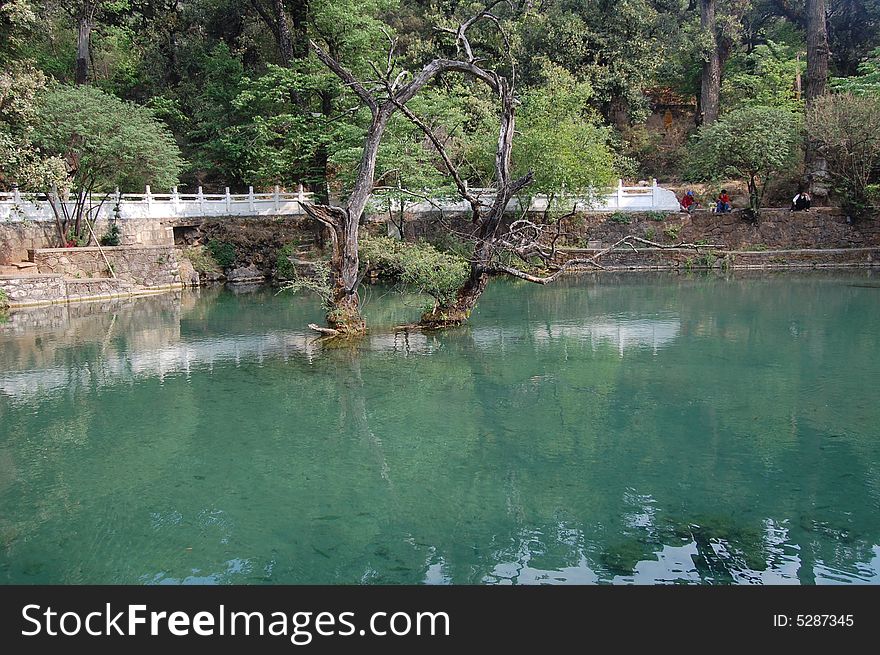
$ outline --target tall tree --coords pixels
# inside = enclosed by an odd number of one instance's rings
[[[371,118],[365,137],[357,175],[344,207],[304,203],[305,212],[330,229],[332,246],[331,267],[334,277],[330,311],[326,317],[332,334],[353,335],[362,334],[366,326],[361,314],[358,293],[360,266],[358,243],[358,226],[375,184],[376,163],[381,141],[392,116],[399,111],[423,129],[441,155],[460,192],[470,203],[479,235],[474,261],[488,261],[492,255],[494,237],[501,223],[506,206],[512,197],[532,180],[531,172],[515,180],[512,175],[510,155],[514,132],[514,109],[517,102],[510,82],[497,72],[483,67],[473,52],[467,32],[483,19],[499,23],[491,11],[504,0],[496,0],[450,32],[455,36],[458,57],[454,59],[436,58],[410,77],[406,72],[395,73],[393,39],[384,71],[373,65],[375,75],[380,78],[378,88],[369,88],[316,43],[312,42],[313,49],[320,60],[356,94],[360,102],[370,110]],[[461,73],[486,84],[501,104],[500,126],[495,164],[497,189],[493,202],[487,211],[482,202],[470,193],[436,136],[405,106],[422,88],[438,76],[447,73]],[[460,293],[463,302],[454,306],[466,315],[488,282],[488,271],[474,263],[471,275]]]
[[[733,48],[742,36],[742,20],[752,4],[747,0],[700,0],[700,18],[702,35],[701,40],[703,63],[701,77],[701,89],[696,119],[697,125],[710,125],[718,118],[720,107],[720,92],[724,68]]]
[[[828,75],[829,51],[826,15],[826,0],[806,0],[807,62],[805,101],[809,111],[825,93]],[[808,132],[806,140],[806,150],[804,176],[804,182],[810,189],[814,195],[820,198],[827,196],[829,179],[826,161],[815,139]]]
[[[806,0],[806,19],[807,63],[805,97],[807,104],[811,105],[818,98],[824,95],[827,83],[830,48],[829,48],[826,18],[826,0]]]
[[[717,28],[716,13],[716,0],[700,0],[700,21],[706,43],[704,54],[701,81],[700,104],[697,116],[697,123],[703,125],[711,125],[718,117],[720,104],[721,75],[723,66],[721,44]]]
[[[269,0],[268,5],[261,0],[251,0],[251,4],[263,21],[271,31],[279,51],[280,63],[286,67],[290,65],[295,56],[291,31],[284,0]],[[307,3],[294,2],[293,5],[307,5]],[[307,13],[307,7],[298,11]]]
[[[94,27],[96,15],[98,8],[98,2],[91,0],[83,0],[74,5],[74,16],[77,26],[77,39],[76,60],[74,78],[75,84],[85,84],[88,80],[88,70],[90,57],[91,33]]]
[[[105,192],[105,200],[116,186],[123,190],[143,188],[143,184],[152,184],[164,189],[176,185],[182,162],[179,150],[169,130],[147,109],[118,99],[92,86],[70,86],[58,85],[47,94],[40,109],[32,141],[43,152],[63,159],[67,168],[67,179],[62,182],[64,189],[54,189],[50,197],[59,237],[64,244],[69,238],[88,241],[92,191]],[[58,190],[75,192],[74,208],[58,199]]]

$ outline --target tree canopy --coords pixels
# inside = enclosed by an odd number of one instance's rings
[[[32,140],[43,152],[62,158],[67,164],[69,189],[107,191],[117,187],[124,191],[140,191],[148,183],[164,189],[176,185],[183,162],[170,130],[147,109],[119,99],[93,87],[58,85],[50,90],[42,101]]]
[[[791,168],[797,159],[802,141],[799,116],[784,109],[762,106],[755,106],[732,111],[711,125],[702,127],[696,136],[688,154],[691,177],[706,179],[716,177],[734,177],[747,180],[750,194],[750,207],[754,212],[760,208],[764,190],[771,176]]]

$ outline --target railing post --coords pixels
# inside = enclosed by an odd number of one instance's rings
[[[21,196],[19,188],[17,184],[12,185],[13,200],[14,204],[19,205],[21,201]]]
[[[253,186],[248,186],[248,194],[249,210],[251,214],[255,214],[255,208],[254,197]]]
[[[152,205],[152,198],[151,189],[150,185],[146,185],[145,194],[145,200],[148,205]]]
[[[120,190],[117,185],[114,190],[114,206],[111,212],[111,221],[115,221],[117,219],[121,217],[121,195]]]
[[[228,216],[231,212],[231,198],[230,191],[229,187],[225,187],[225,197],[226,213]]]
[[[304,191],[302,183],[298,183],[297,192],[298,196],[298,200],[301,204],[305,200]]]
[[[273,195],[274,209],[277,213],[280,209],[280,189],[279,185],[274,185]]]
[[[658,186],[656,178],[653,178],[652,182],[652,186],[651,205],[652,210],[656,208],[657,204],[657,190]]]
[[[622,179],[618,179],[617,200],[617,209],[621,209],[623,204],[623,183]]]
[[[179,203],[179,197],[178,188],[176,185],[172,187],[172,202],[173,202],[175,206]]]
[[[197,200],[199,205],[199,209],[200,215],[204,216],[204,197],[203,190],[202,186],[198,186],[197,191]]]

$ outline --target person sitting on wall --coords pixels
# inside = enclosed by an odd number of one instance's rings
[[[716,208],[716,213],[726,213],[731,211],[731,201],[730,197],[725,189],[722,189],[717,199]]]
[[[811,196],[805,191],[801,190],[792,200],[791,211],[809,211],[811,204]]]
[[[698,207],[698,203],[695,198],[692,190],[688,190],[681,200],[680,203],[682,210],[689,213]]]

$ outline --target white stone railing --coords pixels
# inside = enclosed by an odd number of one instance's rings
[[[247,194],[231,194],[228,188],[221,194],[205,194],[200,186],[195,194],[180,194],[176,187],[168,194],[156,194],[147,186],[144,194],[92,194],[84,199],[86,204],[91,210],[90,219],[151,219],[196,218],[222,216],[256,216],[299,215],[304,213],[300,202],[311,200],[314,194],[303,191],[301,187],[295,192],[285,192],[276,187],[272,193],[254,193],[252,186]],[[0,193],[0,221],[20,222],[27,221],[55,221],[55,216],[48,195],[14,192]],[[62,201],[71,210],[76,203],[76,198],[68,194]]]
[[[659,186],[655,178],[650,185],[626,187],[620,179],[616,188],[596,192],[591,199],[566,197],[556,200],[559,209],[568,211],[575,207],[577,211],[612,212],[680,211],[680,204],[674,192]],[[404,199],[406,213],[425,213],[435,211],[439,208],[445,211],[470,212],[470,203],[459,198],[415,201]],[[471,187],[468,191],[482,202],[490,203],[497,189],[492,188],[481,188]],[[538,195],[531,197],[529,211],[540,212],[546,210],[549,200],[547,196]],[[523,211],[520,201],[515,198],[508,203],[507,211]],[[391,201],[391,208],[395,211],[399,209],[399,200]]]
[[[200,186],[195,194],[180,194],[176,187],[168,194],[154,194],[148,186],[143,194],[93,194],[85,199],[92,219],[177,219],[230,216],[271,216],[304,214],[302,202],[312,200],[314,194],[303,191],[302,186],[295,192],[283,192],[277,186],[272,193],[255,193],[251,186],[247,194],[231,194],[228,188],[221,194],[205,194]],[[592,201],[568,199],[565,208],[569,209],[575,203],[578,210],[635,212],[640,211],[676,211],[680,207],[674,192],[660,187],[654,179],[650,186],[625,187],[619,180],[617,188],[595,196]],[[47,194],[21,193],[17,190],[0,194],[0,222],[54,221],[55,215]],[[429,213],[441,208],[446,211],[469,211],[469,203],[460,199],[439,199],[432,202],[407,202],[405,210],[410,213]],[[547,206],[548,198],[541,196],[532,197],[530,211],[543,211]],[[495,190],[472,188],[473,193],[489,202]],[[68,195],[62,201],[70,209],[76,204],[76,198]],[[519,200],[511,200],[508,209],[521,210]],[[399,207],[394,201],[391,207]]]

